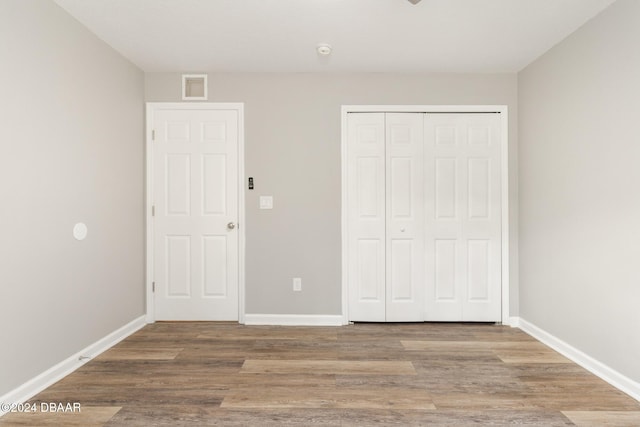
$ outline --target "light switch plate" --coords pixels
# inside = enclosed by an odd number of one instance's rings
[[[262,209],[273,209],[273,197],[271,196],[260,196],[259,201],[259,208]]]

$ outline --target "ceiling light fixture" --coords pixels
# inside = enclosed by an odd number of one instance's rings
[[[421,1],[422,0],[407,0],[414,5]]]
[[[323,56],[327,56],[331,54],[332,49],[330,44],[325,43],[319,43],[316,49],[318,54]]]

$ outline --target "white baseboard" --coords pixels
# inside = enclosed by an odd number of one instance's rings
[[[284,315],[262,314],[245,314],[244,324],[249,325],[267,325],[290,326],[339,326],[343,325],[343,315]]]
[[[113,332],[59,363],[15,389],[0,397],[0,403],[16,404],[25,402],[40,392],[71,373],[92,359],[132,334],[146,325],[145,316],[141,316]],[[0,418],[7,412],[0,409]]]
[[[525,332],[563,355],[602,379],[640,402],[640,384],[590,356],[526,320],[519,317],[518,322],[519,328]]]
[[[516,328],[520,326],[520,318],[515,316],[511,316],[513,317],[509,317],[508,326],[515,327],[517,327]]]

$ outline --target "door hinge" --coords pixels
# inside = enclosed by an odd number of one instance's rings
[[[151,208],[151,214],[153,218],[155,215],[155,207],[154,204]]]
[[[152,130],[151,134],[152,132],[152,140],[155,140],[155,130]]]
[[[155,293],[155,282],[152,282],[152,292]]]

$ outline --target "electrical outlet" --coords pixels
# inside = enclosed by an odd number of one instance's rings
[[[293,291],[299,291],[303,290],[301,288],[302,285],[301,282],[301,278],[293,278]]]

